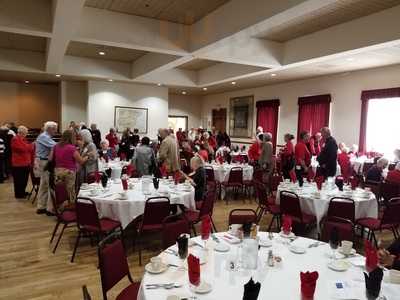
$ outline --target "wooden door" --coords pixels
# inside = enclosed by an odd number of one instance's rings
[[[212,112],[212,126],[213,126],[220,132],[226,132],[226,128],[227,112],[226,108],[223,108],[219,109],[213,109]]]

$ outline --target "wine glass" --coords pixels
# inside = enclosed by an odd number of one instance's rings
[[[329,241],[330,249],[331,247],[332,253],[331,258],[334,259],[335,257],[335,250],[338,248],[339,244],[339,240],[336,235],[335,237],[332,233],[331,236],[331,237]]]
[[[180,269],[184,269],[184,262],[188,255],[188,247],[189,235],[187,234],[181,234],[177,239],[178,253],[179,257],[182,261],[182,265],[181,265]]]
[[[101,178],[101,183],[104,190],[106,189],[108,181],[108,177],[103,175]]]

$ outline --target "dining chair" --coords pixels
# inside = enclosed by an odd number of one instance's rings
[[[361,218],[356,220],[356,224],[360,226],[363,233],[365,227],[368,229],[367,239],[371,241],[373,240],[377,247],[377,242],[375,234],[375,231],[391,230],[395,239],[400,238],[399,228],[400,222],[400,197],[394,198],[387,202],[387,207],[384,209],[382,217],[374,218],[366,217],[368,218]]]
[[[388,203],[392,198],[400,197],[400,185],[398,184],[392,183],[385,181],[381,183],[380,190],[380,196],[384,203]]]
[[[121,223],[117,221],[107,218],[99,218],[96,206],[93,200],[83,197],[78,197],[76,201],[76,208],[77,224],[79,232],[76,240],[71,260],[73,263],[81,237],[89,237],[92,243],[93,235],[98,241],[102,238],[108,234],[118,230],[121,232],[121,236],[123,237],[123,229]]]
[[[282,215],[288,215],[292,218],[293,222],[305,227],[308,228],[316,224],[316,216],[302,212],[300,204],[300,200],[297,194],[293,192],[289,191],[282,190],[280,193],[280,207]]]
[[[55,253],[61,239],[63,235],[65,229],[70,225],[75,225],[77,218],[76,213],[74,209],[62,209],[63,204],[68,201],[69,196],[64,183],[59,183],[55,185],[54,192],[54,196],[51,196],[54,209],[54,212],[57,219],[57,222],[54,229],[50,240],[50,244],[52,243],[55,236],[60,225],[63,224],[63,226],[56,243],[53,249],[53,253]]]
[[[321,235],[320,239],[324,242],[329,242],[331,234],[331,232],[334,228],[338,231],[339,239],[341,241],[345,240],[354,242],[354,223],[348,219],[343,218],[335,216],[329,216],[322,221],[321,231]]]
[[[92,299],[89,293],[86,285],[84,285],[82,286],[83,300],[92,300]]]
[[[275,196],[268,196],[267,190],[264,184],[260,182],[256,182],[255,185],[256,197],[258,204],[256,211],[257,217],[257,223],[260,223],[262,216],[269,212],[273,216],[267,231],[270,231],[272,225],[274,221],[276,221],[276,225],[279,231],[280,225],[281,214],[279,205],[276,204],[276,200]]]
[[[107,292],[123,279],[123,278],[128,277],[130,284],[121,291],[116,298],[116,300],[120,300],[137,299],[140,286],[140,283],[134,282],[130,273],[125,251],[121,240],[115,232],[102,240],[98,246],[98,254],[100,275],[102,288],[103,300],[107,300]]]
[[[89,184],[96,182],[96,172],[97,172],[100,174],[100,179],[103,176],[105,176],[105,173],[101,171],[97,171],[95,172],[91,172],[87,174],[86,181]]]
[[[220,192],[220,187],[221,189],[220,183],[216,181],[215,176],[214,170],[212,166],[206,166],[204,167],[206,174],[206,179],[207,187],[215,188],[218,192],[219,194]]]
[[[188,220],[182,215],[172,215],[165,218],[162,223],[163,227],[162,232],[162,241],[163,249],[166,249],[175,244],[177,239],[180,235],[185,233],[190,235],[190,228]]]
[[[232,188],[235,197],[236,195],[237,197],[238,191],[243,189],[243,169],[240,167],[232,167],[229,172],[228,176],[228,180],[226,182],[222,182],[220,186],[224,188],[226,194],[225,196],[226,204],[228,204],[228,197],[227,193],[229,188]]]
[[[208,191],[207,191],[201,207],[200,210],[185,210],[184,214],[185,218],[189,221],[189,224],[195,237],[197,234],[195,227],[195,225],[201,222],[202,217],[208,214],[210,218],[212,223],[213,229],[217,233],[217,229],[214,222],[212,217],[213,213],[214,204],[216,197],[216,192],[211,190],[210,190]]]
[[[28,200],[30,200],[33,195],[33,197],[31,203],[34,204],[37,198],[40,185],[40,177],[36,177],[34,173],[33,168],[31,168],[30,171],[30,176],[32,188],[28,195]]]
[[[138,219],[138,224],[137,237],[136,239],[139,243],[139,249],[138,253],[139,257],[139,265],[142,265],[142,237],[144,233],[157,232],[161,232],[163,228],[163,223],[164,219],[170,215],[170,201],[168,197],[151,197],[146,200],[144,209],[144,213]]]
[[[354,223],[355,219],[355,204],[354,200],[349,198],[343,197],[334,197],[330,199],[327,214],[328,217],[338,217],[342,218],[347,219]]]
[[[228,219],[228,225],[236,224],[255,223],[257,224],[257,216],[256,212],[252,209],[234,209],[230,211]]]

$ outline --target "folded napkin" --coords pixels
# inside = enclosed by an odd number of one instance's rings
[[[199,258],[196,257],[191,254],[190,253],[187,259],[188,263],[188,270],[189,282],[193,285],[198,286],[200,283],[200,262]]]
[[[317,176],[315,179],[315,180],[318,190],[321,190],[322,188],[322,184],[324,181],[325,180],[323,176]]]
[[[201,238],[205,240],[209,238],[211,230],[211,220],[209,216],[210,215],[204,215],[201,219]]]
[[[174,173],[174,182],[176,185],[179,184],[179,183],[181,176],[180,172],[178,171]]]
[[[365,267],[367,272],[370,272],[377,268],[378,264],[378,255],[377,251],[371,244],[368,240],[365,240],[364,246],[365,248],[365,258],[366,256]]]
[[[134,168],[132,164],[130,164],[127,166],[126,173],[128,177],[131,177],[132,176],[134,169]]]
[[[365,282],[367,293],[367,295],[375,298],[378,297],[381,289],[381,284],[383,277],[383,270],[378,267],[368,274],[364,272]]]
[[[223,164],[224,160],[224,158],[220,155],[219,154],[216,158],[217,162],[221,164]]]
[[[350,177],[350,179],[351,189],[354,190],[358,187],[359,183],[358,179],[355,177],[354,176]]]
[[[291,170],[289,173],[290,178],[293,183],[296,183],[297,179],[297,178],[296,174],[294,170]]]
[[[249,281],[244,285],[244,289],[243,300],[256,300],[258,297],[261,286],[261,285],[258,281],[256,284],[251,277]]]
[[[122,179],[121,177],[121,181],[124,192],[125,191],[128,189],[128,180],[125,175]]]
[[[289,234],[291,232],[292,224],[292,218],[288,215],[284,215],[283,218],[282,226],[282,230],[284,234]]]
[[[317,271],[311,272],[304,272],[306,273],[300,272],[301,289],[301,293],[303,297],[312,299],[313,298],[316,286],[316,282],[319,276],[319,275]]]
[[[307,181],[310,182],[315,178],[315,174],[312,168],[310,167],[308,170],[307,177]]]

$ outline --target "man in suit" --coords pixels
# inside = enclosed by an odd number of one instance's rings
[[[324,146],[317,158],[320,166],[320,172],[325,178],[332,177],[336,175],[337,162],[337,158],[338,146],[336,141],[331,135],[330,129],[327,127],[323,127],[321,130],[321,134],[323,138],[324,142]]]

